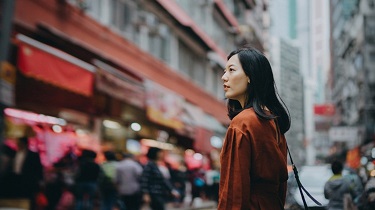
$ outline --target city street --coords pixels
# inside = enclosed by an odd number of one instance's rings
[[[143,210],[160,209],[172,210],[255,209],[302,209],[302,205],[316,209],[314,199],[306,198],[306,204],[299,190],[301,186],[323,205],[318,208],[352,209],[342,205],[354,205],[361,210],[375,210],[375,0],[161,0],[0,0],[0,210],[86,210],[139,209]]]
[[[199,202],[195,202],[195,203],[191,208],[189,205],[185,205],[182,207],[176,208],[171,205],[168,205],[167,210],[212,210],[216,209],[217,205],[216,202],[212,201],[209,201],[199,200]]]

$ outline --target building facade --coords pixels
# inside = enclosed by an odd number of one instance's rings
[[[334,126],[330,131],[330,141],[337,146],[339,151],[344,151],[354,149],[374,142],[375,131],[374,86],[375,82],[374,59],[375,46],[374,41],[375,36],[374,31],[375,4],[374,0],[355,1],[335,0],[331,2],[331,48],[332,65],[330,77],[330,86],[332,90],[332,100],[337,109],[334,119]],[[346,136],[339,133],[343,130],[349,132]]]
[[[207,0],[203,1],[175,0],[136,1],[124,0],[102,1],[98,0],[82,1],[64,1],[33,0],[29,1],[16,1],[13,22],[11,54],[8,61],[16,69],[15,100],[9,107],[62,118],[69,123],[87,130],[97,138],[101,144],[108,143],[120,150],[133,150],[142,139],[149,139],[187,149],[193,149],[199,152],[207,153],[219,146],[211,144],[212,139],[222,139],[229,121],[226,112],[224,95],[221,78],[227,53],[245,43],[253,45],[263,50],[263,34],[265,30],[262,24],[266,6],[263,1],[244,0],[238,1]]]
[[[275,38],[272,43],[272,48],[271,52],[273,69],[278,90],[281,98],[287,107],[290,113],[292,123],[290,129],[286,134],[286,138],[295,164],[302,165],[305,161],[304,143],[303,139],[304,133],[304,107],[303,84],[303,79],[300,72],[299,53],[299,48],[294,43],[289,40],[285,40],[281,38]]]

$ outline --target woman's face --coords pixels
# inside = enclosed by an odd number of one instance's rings
[[[227,61],[226,65],[222,79],[224,83],[224,87],[225,95],[226,98],[239,101],[242,107],[244,107],[244,105],[246,98],[246,94],[247,86],[250,82],[249,78],[246,75],[242,67],[237,54],[235,54]]]

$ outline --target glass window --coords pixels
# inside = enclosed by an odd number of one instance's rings
[[[179,41],[179,70],[185,75],[205,89],[206,73],[206,61],[205,57],[200,56],[193,52],[191,50],[183,41]]]
[[[193,78],[200,86],[205,88],[206,72],[207,71],[205,67],[205,59],[198,56],[193,56],[195,57],[194,61],[193,70],[192,68]]]
[[[179,47],[178,45],[179,51],[179,58],[178,60],[179,62],[178,66],[178,70],[184,74],[184,75],[189,76],[189,68],[191,61],[191,57],[190,57],[188,52],[189,50],[188,46],[183,42],[181,41],[179,41]]]
[[[101,7],[100,5],[101,1],[99,0],[91,0],[86,2],[87,6],[87,11],[89,15],[90,15],[97,20],[100,20],[101,14]]]
[[[170,60],[170,43],[171,33],[167,25],[160,23],[155,17],[155,19],[150,27],[149,25],[149,50],[151,54],[160,59],[168,63]]]
[[[111,7],[110,6],[111,10],[112,17],[110,22],[113,26],[121,31],[126,31],[130,32],[132,28],[131,28],[134,15],[136,14],[136,5],[134,2],[122,0],[112,0],[110,1]]]
[[[170,62],[170,46],[171,32],[168,26],[167,26],[163,24],[159,26],[159,32],[161,39],[161,47],[160,58],[168,63]]]

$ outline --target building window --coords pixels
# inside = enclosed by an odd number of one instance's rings
[[[190,79],[192,80],[203,88],[205,89],[205,83],[207,75],[206,74],[206,57],[201,55],[197,54],[191,50],[191,48],[187,46],[184,42],[180,40],[179,43],[179,63],[178,67],[181,72]]]
[[[101,4],[100,6],[101,1],[99,0],[91,0],[86,2],[87,6],[87,10],[88,14],[95,18],[95,19],[100,21],[101,13]]]
[[[153,26],[149,26],[149,50],[151,54],[167,63],[171,62],[170,61],[170,43],[169,41],[171,37],[171,33],[169,28],[164,24],[162,24],[157,21],[155,21]]]
[[[123,32],[131,32],[133,29],[132,25],[134,17],[135,17],[137,9],[135,2],[128,0],[111,0],[111,13],[112,17],[110,23],[113,26]]]
[[[210,32],[213,34],[210,34],[214,41],[219,44],[221,48],[225,51],[229,52],[235,49],[235,35],[229,32],[231,27],[230,27],[219,13],[217,10],[215,10],[212,17],[213,17],[213,22],[212,20],[213,27],[213,31]]]
[[[191,53],[189,53],[189,48],[184,42],[180,41],[179,42],[179,60],[178,58],[179,63],[178,67],[180,72],[182,73],[190,78],[192,77],[190,68],[191,69],[193,61],[192,58]]]

